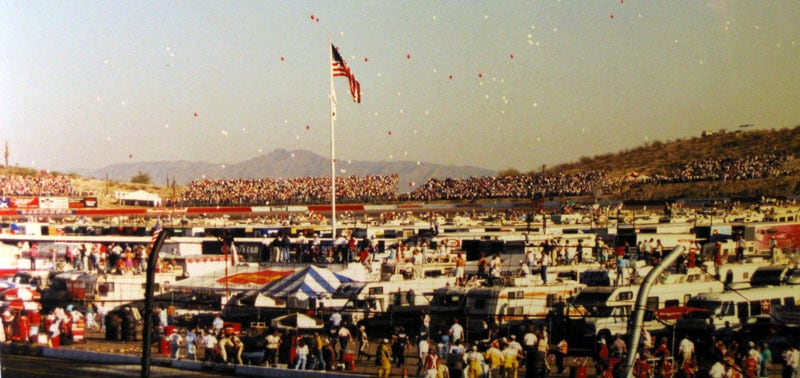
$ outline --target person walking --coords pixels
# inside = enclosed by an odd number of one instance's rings
[[[203,336],[202,340],[202,344],[204,348],[204,354],[203,358],[204,362],[214,362],[216,359],[216,350],[218,346],[218,341],[215,335],[211,331],[207,330]]]
[[[519,366],[519,350],[508,343],[502,351],[504,359],[504,372],[503,374],[504,378],[517,378],[517,370]]]
[[[736,260],[739,261],[743,260],[744,258],[745,243],[743,238],[740,234],[737,239],[736,246]]]
[[[364,325],[359,326],[360,339],[360,343],[358,351],[358,357],[359,361],[362,356],[366,356],[368,361],[370,357],[368,352],[369,344],[369,339]]]
[[[768,374],[768,368],[772,362],[772,353],[767,343],[763,343],[762,346],[760,364],[760,376],[766,377]]]
[[[187,350],[187,358],[192,361],[196,361],[198,338],[196,331],[196,327],[192,329],[189,329],[186,333],[185,339],[185,343]]]
[[[490,345],[485,354],[485,359],[489,366],[489,374],[490,378],[500,378],[501,376],[505,358],[502,352],[499,348],[499,343],[496,339]]]
[[[380,378],[387,378],[390,376],[392,367],[391,350],[388,339],[383,339],[376,352],[376,356],[377,376]]]
[[[38,254],[38,247],[36,243],[32,243],[29,250],[28,251],[30,262],[30,269],[32,270],[36,270],[36,261]]]
[[[418,367],[417,371],[415,375],[420,376],[427,371],[425,364],[427,356],[430,352],[430,341],[426,338],[420,338],[417,345],[418,353]]]
[[[280,346],[282,342],[280,331],[276,328],[272,333],[266,336],[265,341],[266,342],[265,349],[265,358],[264,365],[268,367],[271,366],[277,366],[279,359],[279,352]]]
[[[424,366],[425,378],[436,378],[438,371],[439,359],[437,355],[435,350],[431,349],[429,353],[427,354],[423,363]]]
[[[337,334],[339,342],[340,347],[338,357],[342,359],[347,350],[348,345],[352,338],[352,334],[347,326],[341,326],[339,329]]]
[[[306,368],[307,359],[309,352],[308,346],[302,338],[298,343],[296,349],[297,360],[295,366],[295,370],[305,370]]]
[[[464,354],[463,358],[465,363],[467,366],[467,378],[480,378],[482,374],[484,359],[483,355],[479,352],[477,346],[473,345],[470,352]]]
[[[179,359],[180,357],[179,351],[180,347],[184,344],[184,338],[179,334],[175,328],[173,328],[168,338],[170,350],[170,359]]]

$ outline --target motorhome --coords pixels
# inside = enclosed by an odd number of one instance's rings
[[[570,336],[577,344],[586,344],[600,338],[610,341],[611,336],[626,333],[640,287],[639,283],[627,286],[590,287],[582,290],[569,304],[579,316],[570,316],[564,319],[570,329],[574,331]],[[692,268],[685,274],[662,274],[649,291],[646,303],[647,319],[644,327],[653,333],[663,331],[668,323],[663,319],[658,319],[657,315],[658,311],[666,308],[684,306],[693,295],[703,293],[724,292],[724,284],[710,276],[698,268]]]
[[[115,306],[126,304],[145,298],[146,274],[100,274],[92,272],[73,270],[54,274],[48,288],[43,292],[42,299],[43,305],[62,305],[67,303],[84,302],[104,302],[110,305]],[[169,291],[169,286],[182,276],[181,271],[177,269],[169,272],[157,272],[154,277],[154,293],[158,295]]]
[[[545,284],[535,276],[508,281],[503,286],[483,286],[471,288],[453,287],[445,287],[434,291],[429,310],[431,315],[431,325],[434,332],[451,323],[453,318],[458,318],[466,330],[468,337],[472,340],[485,338],[493,327],[500,329],[513,327],[526,321],[545,318],[552,307],[560,303],[565,303],[586,288],[584,284],[571,280],[559,280]]]
[[[738,330],[747,325],[757,323],[760,317],[769,317],[772,307],[785,306],[792,307],[800,303],[800,288],[794,284],[785,286],[761,287],[717,293],[706,293],[694,295],[686,304],[687,307],[699,309],[703,311],[695,311],[688,316],[678,320],[677,327],[678,332],[708,334],[723,329],[727,324],[734,330]]]
[[[411,306],[424,306],[430,303],[431,294],[435,289],[456,284],[453,274],[456,265],[449,263],[430,263],[417,266],[413,272],[406,269],[397,270],[394,265],[383,265],[384,272],[377,281],[343,283],[332,293],[332,298],[321,301],[320,305],[330,311],[340,311],[348,324],[356,324],[363,320],[384,312],[397,311],[398,307]]]

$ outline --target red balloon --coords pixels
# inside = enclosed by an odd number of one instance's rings
[[[311,13],[310,18],[311,20],[315,20],[315,16],[312,14]]]
[[[408,53],[406,56],[407,59],[410,59],[411,57],[410,53],[409,55]]]
[[[197,117],[198,115],[197,111],[196,113],[195,111],[194,116]]]
[[[319,22],[320,20],[317,16],[315,19],[316,22]]]
[[[285,61],[285,57],[281,56],[280,59],[281,61]]]
[[[129,154],[129,158],[132,159],[133,155],[131,154]]]
[[[482,73],[479,73],[478,76],[480,78],[484,77],[483,76]]]
[[[449,75],[449,79],[452,80],[453,79],[453,75]]]
[[[368,58],[366,56],[364,59],[365,62],[368,62]]]
[[[514,54],[511,54],[509,55],[512,60],[514,58]]]
[[[614,19],[614,14],[611,14],[610,17],[612,19]]]
[[[388,131],[388,135],[392,136],[390,135],[392,135],[392,131]]]
[[[310,125],[306,125],[306,129],[309,130],[310,130]]]

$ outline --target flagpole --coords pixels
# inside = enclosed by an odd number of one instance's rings
[[[336,160],[335,149],[335,126],[336,104],[333,69],[332,63],[333,61],[333,49],[332,40],[329,40],[330,52],[330,58],[328,64],[331,70],[330,79],[330,107],[331,111],[330,116],[330,136],[331,140],[330,144],[331,148],[331,227],[332,231],[331,236],[332,242],[336,240],[336,179],[335,164]]]

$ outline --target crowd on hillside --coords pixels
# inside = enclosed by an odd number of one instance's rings
[[[655,175],[651,178],[656,182],[661,183],[712,181],[745,180],[784,176],[793,173],[783,167],[789,158],[785,155],[771,153],[738,158],[724,157],[696,160],[688,163],[675,172],[664,175]]]
[[[403,200],[418,201],[491,199],[496,198],[531,198],[537,195],[550,196],[579,196],[611,191],[620,181],[609,177],[605,171],[589,171],[585,172],[529,175],[457,178],[432,178],[409,193],[398,194],[398,175],[375,175],[363,177],[351,176],[337,179],[337,201],[342,203]],[[330,203],[330,177],[303,177],[291,179],[194,180],[180,198],[182,205],[244,205],[261,204]],[[655,175],[648,179],[636,182],[665,183],[741,180],[783,176],[794,172],[783,168],[789,157],[770,153],[739,158],[723,157],[693,161],[668,174]]]
[[[178,205],[195,206],[221,206],[283,204],[301,203],[305,204],[326,203],[331,201],[331,177],[298,177],[287,179],[243,179],[193,180],[181,194]],[[337,202],[343,203],[385,201],[395,199],[399,177],[397,174],[380,175],[336,177]]]
[[[530,176],[474,177],[459,179],[448,178],[444,179],[434,178],[430,179],[424,184],[403,198],[411,200],[464,200],[502,198],[531,198],[537,195],[572,196],[589,195],[610,185],[606,173],[602,171],[590,171],[567,174],[545,174]]]
[[[686,164],[672,172],[633,179],[611,179],[605,171],[506,176],[455,178],[432,178],[409,193],[398,193],[399,174],[337,177],[337,201],[341,203],[357,203],[403,201],[468,200],[503,198],[532,198],[536,196],[580,196],[615,190],[620,183],[631,185],[645,183],[663,184],[708,181],[748,180],[789,175],[797,171],[784,168],[791,157],[779,154],[768,153],[757,155],[734,158],[724,156],[693,161]],[[189,183],[172,205],[181,206],[235,206],[309,204],[329,203],[331,199],[331,177],[298,177],[285,179],[209,179],[195,180]],[[69,177],[42,173],[35,175],[0,175],[0,196],[54,196],[77,195],[72,186]]]
[[[49,174],[43,172],[35,175],[0,175],[0,197],[11,196],[62,196],[77,195],[72,185],[70,178],[66,176]]]

